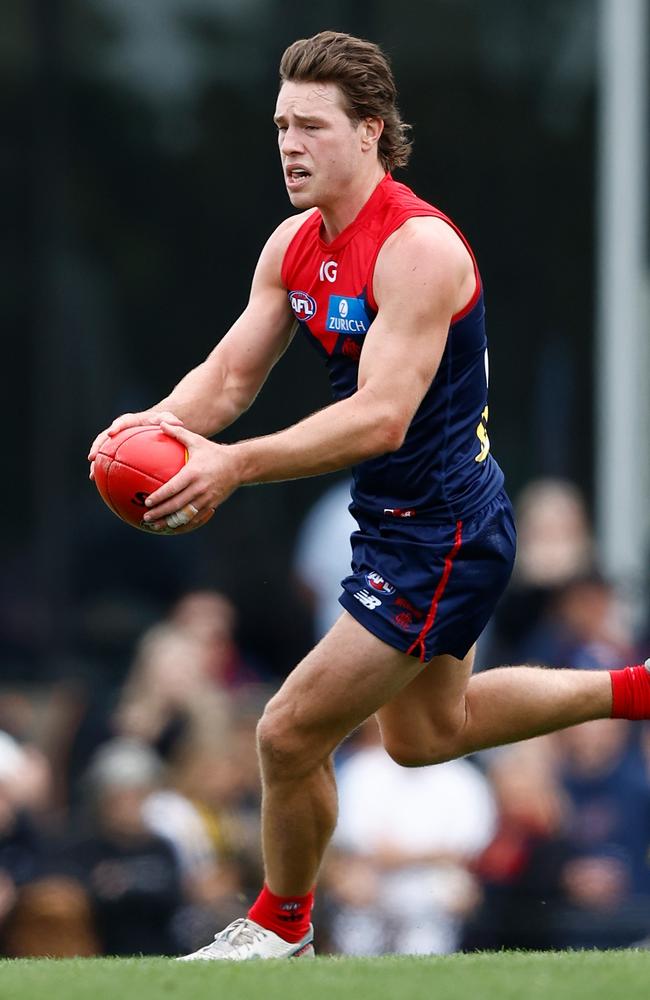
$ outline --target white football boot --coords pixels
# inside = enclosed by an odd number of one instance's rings
[[[314,958],[313,937],[313,928],[311,924],[308,932],[300,941],[293,943],[287,942],[271,931],[264,928],[248,918],[240,918],[231,923],[222,931],[216,934],[213,941],[195,952],[177,959],[178,961],[215,960],[243,961],[257,959],[292,958]]]

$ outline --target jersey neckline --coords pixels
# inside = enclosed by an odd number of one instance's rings
[[[322,213],[319,212],[320,218],[318,230],[318,241],[320,249],[325,253],[335,253],[348,243],[364,224],[366,220],[376,209],[386,196],[388,186],[394,182],[391,173],[387,173],[375,188],[356,216],[348,226],[342,230],[336,238],[329,243],[324,241],[321,236],[322,226]]]

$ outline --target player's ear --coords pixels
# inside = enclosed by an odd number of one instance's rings
[[[362,144],[364,149],[368,149],[377,144],[384,128],[384,122],[381,118],[373,117],[368,117],[361,120],[362,138]]]

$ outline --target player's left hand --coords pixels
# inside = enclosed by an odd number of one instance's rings
[[[165,433],[181,442],[188,451],[188,460],[183,469],[147,498],[145,505],[149,508],[143,519],[155,530],[168,527],[175,528],[188,524],[192,518],[214,509],[224,502],[240,484],[233,452],[227,445],[217,444],[181,426],[163,422],[160,427]]]

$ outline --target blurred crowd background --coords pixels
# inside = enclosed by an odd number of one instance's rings
[[[350,529],[345,476],[241,490],[201,532],[173,540],[139,533],[114,519],[88,482],[85,456],[92,437],[118,413],[147,407],[207,352],[243,307],[255,259],[269,231],[288,213],[271,120],[279,57],[290,40],[330,27],[378,40],[392,56],[404,116],[415,128],[414,162],[400,177],[458,221],[476,249],[487,292],[491,361],[490,437],[518,510],[519,552],[513,580],[479,647],[477,669],[522,662],[590,669],[622,666],[650,654],[646,582],[607,573],[594,521],[594,282],[597,3],[592,0],[438,0],[401,6],[377,0],[303,4],[285,0],[3,0],[0,16],[0,106],[5,134],[0,159],[6,202],[0,311],[5,332],[3,402],[10,415],[0,537],[0,955],[177,954],[195,949],[248,908],[260,885],[259,792],[253,730],[264,703],[337,613],[338,582],[347,571]],[[316,921],[318,949],[343,954],[432,953],[491,948],[616,947],[650,941],[650,734],[646,726],[608,720],[433,768],[402,770],[383,754],[372,719],[338,751],[341,819],[323,871]],[[223,440],[276,430],[328,401],[325,375],[311,352],[296,341],[256,403]]]

